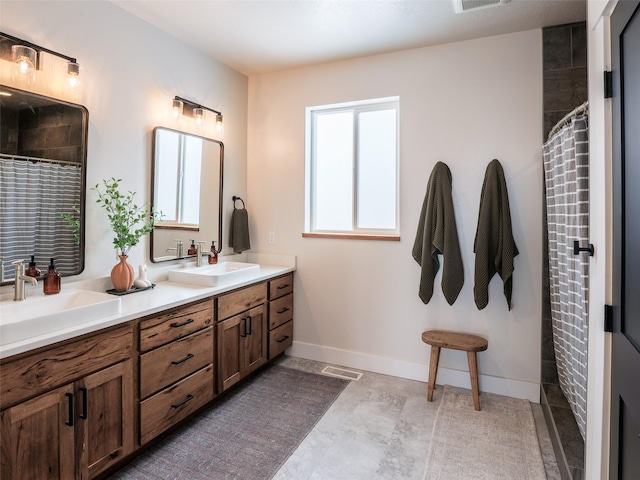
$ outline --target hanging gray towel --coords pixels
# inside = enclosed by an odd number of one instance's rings
[[[232,247],[235,253],[239,253],[250,249],[250,244],[248,220],[248,211],[244,208],[238,209],[234,208],[232,215],[230,229],[230,235],[229,246]]]
[[[481,194],[477,230],[474,244],[475,262],[474,299],[478,309],[482,310],[489,303],[488,288],[491,279],[497,272],[503,281],[504,293],[510,311],[512,307],[511,301],[512,293],[512,274],[514,270],[514,258],[519,253],[513,237],[507,188],[503,168],[498,160],[494,159],[489,164],[486,171]]]
[[[434,167],[429,179],[427,189],[420,216],[415,240],[412,252],[413,257],[421,267],[419,291],[419,297],[426,305],[432,297],[435,277],[440,265],[438,255],[443,254],[442,290],[447,301],[451,305],[455,302],[464,282],[464,273],[456,225],[452,196],[452,178],[449,166],[439,161]]]

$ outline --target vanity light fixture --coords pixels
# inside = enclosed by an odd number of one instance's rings
[[[3,54],[1,58],[12,60],[16,65],[16,78],[25,78],[30,83],[33,79],[35,71],[40,69],[40,53],[45,53],[59,57],[67,61],[67,87],[73,89],[77,87],[79,83],[78,78],[80,69],[76,59],[51,50],[2,32],[0,32],[0,39],[3,43],[7,42],[11,47],[11,56],[9,59],[7,54]],[[2,52],[7,51],[2,48]]]
[[[205,109],[216,114],[216,130],[220,133],[222,133],[223,121],[223,116],[221,112],[197,103],[178,96],[175,96],[172,102],[174,118],[176,117],[181,113],[193,117],[199,125],[205,124]],[[189,108],[185,110],[184,106],[188,106]]]

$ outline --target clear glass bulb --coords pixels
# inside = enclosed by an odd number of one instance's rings
[[[37,65],[37,52],[32,48],[22,45],[14,45],[11,47],[12,57],[16,65],[13,76],[13,80],[17,82],[22,82],[29,85],[35,81],[35,72]]]
[[[175,99],[172,102],[173,119],[174,118],[178,118],[181,113],[182,115],[183,107],[183,102],[179,100]]]
[[[204,122],[204,109],[200,108],[194,108],[193,113],[194,111],[194,116],[197,124],[201,126]]]

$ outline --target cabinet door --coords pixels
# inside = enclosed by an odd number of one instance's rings
[[[263,365],[267,359],[267,324],[264,305],[259,306],[251,309],[243,314],[246,324],[246,335],[242,337],[243,345],[243,363],[241,372],[241,376],[243,377]]]
[[[78,428],[77,456],[80,460],[79,471],[80,478],[85,479],[92,478],[134,450],[134,406],[132,361],[128,360],[88,376],[76,383],[76,405]]]
[[[241,376],[242,361],[241,354],[241,341],[246,335],[246,319],[242,313],[230,318],[222,322],[217,325],[218,332],[218,388],[220,393],[239,381]]]
[[[57,479],[66,480],[74,478],[74,403],[73,386],[69,384],[5,410],[1,415],[1,467],[0,476],[3,480],[40,479]]]

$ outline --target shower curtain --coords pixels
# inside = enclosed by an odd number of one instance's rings
[[[588,244],[589,234],[588,220],[589,216],[589,180],[588,121],[585,103],[566,117],[551,131],[550,138],[543,146],[543,153],[546,191],[551,309],[554,347],[560,386],[570,405],[583,439],[586,434],[587,369],[589,258],[587,253],[573,254],[573,242],[578,239],[581,247]]]
[[[59,217],[60,212],[73,213],[72,206],[81,204],[81,180],[82,170],[80,165],[64,165],[42,161],[35,162],[27,160],[11,158],[0,158],[0,242],[6,280],[12,279],[13,273],[11,262],[20,259],[27,260],[29,255],[36,254],[40,270],[45,273],[50,258],[54,256],[57,270],[68,273],[80,270],[81,261],[72,231],[66,222]]]

